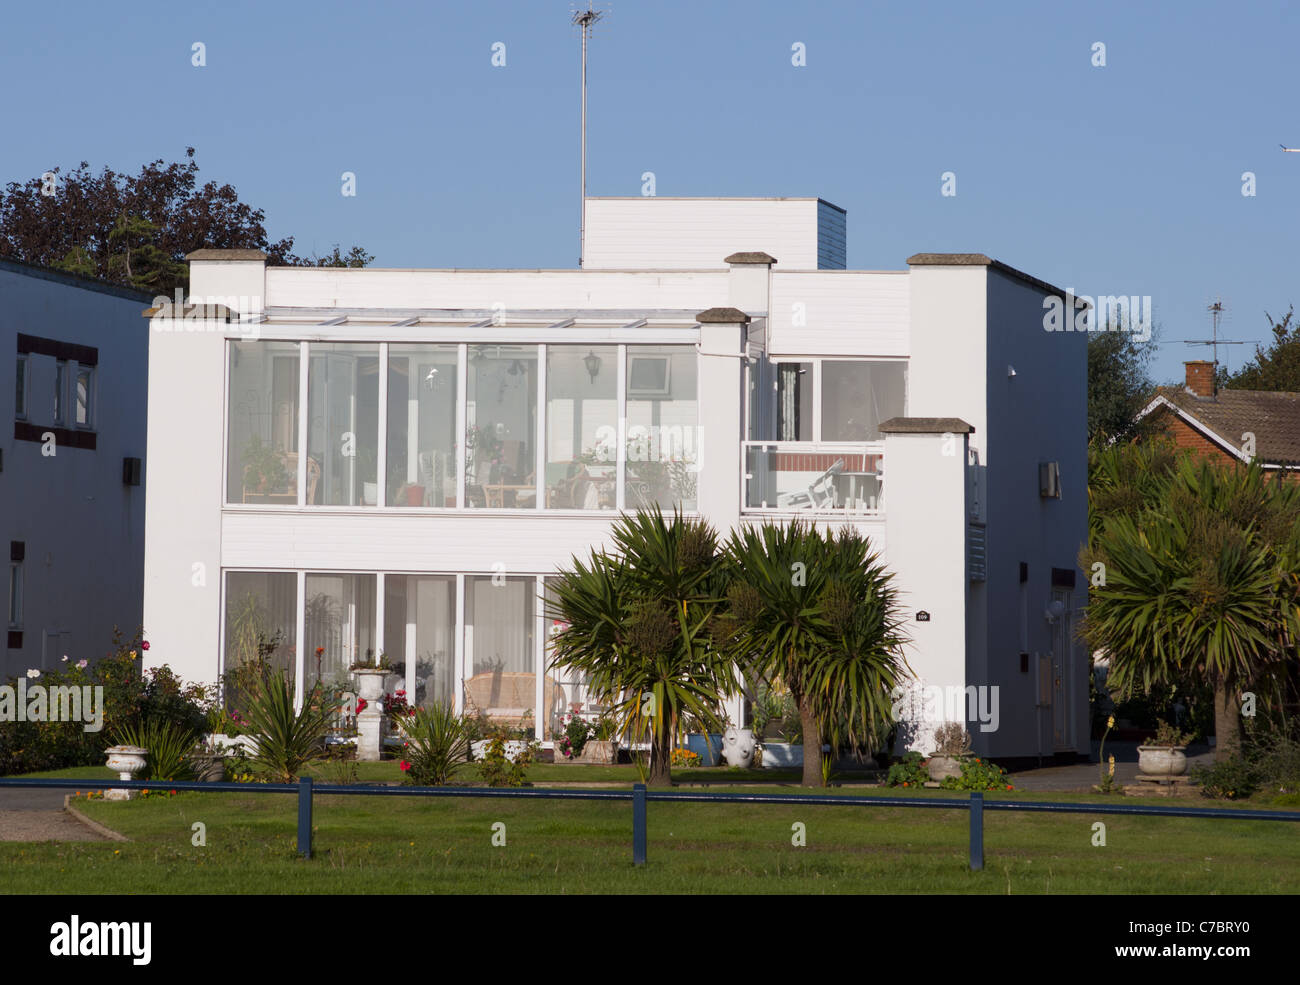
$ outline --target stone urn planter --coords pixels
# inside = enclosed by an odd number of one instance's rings
[[[612,765],[617,763],[618,749],[618,742],[614,740],[599,740],[589,739],[585,744],[579,757],[573,761],[588,764]],[[559,760],[563,760],[562,754]]]
[[[1187,772],[1187,763],[1184,746],[1138,746],[1140,773],[1150,776],[1181,776]]]
[[[379,761],[383,742],[383,713],[382,700],[384,692],[384,682],[389,671],[381,668],[365,667],[352,670],[357,682],[359,699],[366,701],[366,707],[357,715],[357,760],[362,761]]]
[[[144,769],[146,765],[147,749],[138,746],[118,745],[106,750],[107,768],[118,773],[121,780],[128,781],[134,779],[134,774]],[[106,800],[124,801],[136,798],[137,791],[124,789],[107,789],[104,796]]]
[[[946,778],[951,777],[956,779],[961,777],[961,759],[953,756],[933,755],[927,760],[927,771],[932,781],[939,782]]]

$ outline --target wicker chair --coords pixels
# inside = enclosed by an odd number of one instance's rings
[[[465,681],[466,710],[472,714],[484,714],[490,721],[518,728],[526,718],[536,722],[535,691],[536,675],[532,673],[497,670],[478,674]],[[544,680],[544,708],[542,721],[549,724],[557,703],[563,701],[563,691],[554,679],[548,676]]]

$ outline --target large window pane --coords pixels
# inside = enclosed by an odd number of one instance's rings
[[[385,579],[385,620],[384,647],[387,660],[396,675],[406,679],[408,666],[414,662],[415,691],[407,700],[426,708],[437,702],[454,703],[455,633],[455,577],[387,575]]]
[[[456,478],[455,447],[457,384],[457,347],[453,345],[395,345],[390,345],[388,366],[387,505],[392,506],[454,507],[456,503]]]
[[[535,625],[536,583],[533,578],[474,577],[466,579],[465,622],[466,673],[465,692],[467,711],[485,714],[491,721],[513,727],[537,727]],[[548,721],[555,702],[554,694],[548,692],[543,721]]]
[[[902,362],[860,361],[823,361],[821,381],[822,441],[875,441],[880,439],[879,426],[881,422],[904,414],[906,364]]]
[[[376,345],[345,343],[312,343],[309,348],[310,357],[308,395],[308,503],[322,505],[375,505],[377,500],[378,406],[379,353]],[[313,474],[319,468],[319,481],[313,483]]]
[[[538,363],[536,346],[478,345],[469,347],[466,423],[467,429],[466,499],[469,507],[536,507],[536,459]]]
[[[229,345],[228,443],[227,501],[231,503],[297,503],[296,484],[298,458],[299,345],[287,342],[231,341]]]
[[[698,418],[697,356],[694,346],[628,346],[627,351],[627,455],[625,505],[630,511],[657,505],[668,511],[678,506],[688,511],[697,510],[696,475],[700,445],[700,430]]]
[[[547,346],[546,472],[545,479],[548,508],[614,509],[617,444],[617,347]]]
[[[229,688],[226,695],[228,706],[235,710],[246,710],[248,687],[265,668],[287,672],[291,676],[296,676],[296,657],[297,574],[285,572],[253,572],[231,571],[226,573],[226,605],[224,657],[223,666]]]
[[[329,684],[343,684],[349,680],[349,669],[353,663],[374,661],[375,656],[375,624],[376,580],[374,574],[307,574],[305,581],[304,657],[306,666],[306,691],[320,681]]]

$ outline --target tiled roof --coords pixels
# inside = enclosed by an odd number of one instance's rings
[[[1255,456],[1266,463],[1300,463],[1300,393],[1223,389],[1211,398],[1197,397],[1181,387],[1159,387],[1157,393],[1172,403],[1234,449],[1240,450],[1245,433],[1255,434]]]

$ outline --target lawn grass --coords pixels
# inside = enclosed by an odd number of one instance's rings
[[[631,865],[631,807],[627,802],[525,801],[318,796],[315,801],[315,858],[296,857],[296,799],[289,794],[189,793],[119,803],[78,801],[79,810],[132,839],[127,843],[0,844],[0,890],[13,893],[509,893],[606,892],[1285,893],[1300,893],[1300,826],[1296,823],[985,812],[986,870],[973,874],[967,867],[968,814],[963,810],[728,804],[649,804],[648,864],[639,870]],[[1048,801],[1091,801],[1092,795],[1013,793],[1000,798]],[[1093,847],[1093,824],[1105,822],[1107,847]],[[192,845],[194,822],[206,825],[206,848]],[[898,794],[878,788],[839,788],[839,794]],[[493,847],[493,824],[505,824],[506,846]],[[792,845],[792,827],[806,825],[806,847]],[[947,791],[922,791],[917,796],[951,797]],[[614,768],[559,766],[558,771]]]

